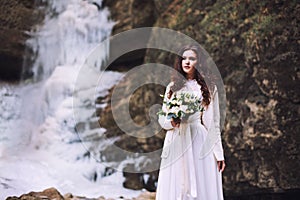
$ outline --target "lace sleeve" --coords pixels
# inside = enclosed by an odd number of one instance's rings
[[[173,129],[173,127],[171,123],[171,119],[167,119],[166,115],[159,115],[158,120],[159,123],[163,129],[168,130]],[[165,102],[169,101],[167,97],[170,90],[170,88],[173,84],[173,82],[171,82],[171,84],[170,82],[166,88],[163,101],[162,110],[164,113],[168,113],[168,112]]]
[[[212,101],[213,109],[213,117],[215,132],[217,139],[217,141],[213,149],[214,154],[217,160],[219,161],[224,160],[224,154],[223,150],[221,137],[220,122],[220,118],[219,101],[217,88],[216,86],[213,95]]]
[[[211,102],[205,110],[202,116],[203,123],[205,127],[206,127],[208,131],[209,136],[208,134],[209,139],[207,140],[208,142],[204,145],[205,147],[203,152],[203,155],[211,150],[213,150],[214,155],[217,161],[218,160],[219,161],[224,160],[224,156],[221,137],[220,122],[220,118],[219,101],[217,87],[215,86],[214,90],[212,95]]]

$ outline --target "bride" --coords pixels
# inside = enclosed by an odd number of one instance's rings
[[[163,128],[167,130],[161,157],[161,161],[156,194],[156,200],[223,200],[222,179],[221,175],[225,168],[224,156],[221,142],[220,127],[220,117],[217,87],[213,83],[210,77],[206,77],[205,82],[203,77],[200,73],[202,65],[201,50],[197,45],[191,45],[183,47],[180,52],[175,64],[176,73],[172,78],[172,80],[166,88],[162,109],[165,114],[159,116],[159,123]],[[200,99],[205,110],[202,112],[198,111],[191,115],[186,119],[173,118],[169,119],[167,104],[174,95],[180,92],[192,93]]]

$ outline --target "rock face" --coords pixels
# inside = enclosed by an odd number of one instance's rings
[[[8,197],[7,200],[28,200],[26,199],[35,200],[47,199],[52,200],[64,200],[64,197],[54,188],[50,188],[40,192],[31,192],[27,194],[24,194],[19,197]]]
[[[157,15],[156,11],[155,4],[152,0],[129,0],[119,1],[103,0],[103,6],[106,6],[110,8],[112,18],[116,23],[112,31],[113,35],[117,34],[130,29],[142,27],[149,27],[153,26],[156,20]],[[112,63],[107,69],[111,69],[121,71],[127,70],[133,67],[142,63],[145,55],[146,49],[142,49],[132,52],[130,52],[122,56]]]
[[[0,6],[0,47],[0,79],[5,80],[19,80],[22,73],[23,63],[24,59],[29,59],[32,55],[30,49],[26,47],[25,42],[30,36],[29,32],[33,26],[42,20],[42,14],[35,7],[35,0],[2,0]],[[24,57],[24,55],[28,56],[28,58]],[[26,50],[27,54],[25,54]]]
[[[154,1],[150,0],[131,0],[117,1],[103,0],[103,6],[106,6],[110,8],[110,12],[113,19],[116,23],[113,29],[113,34],[115,34],[128,30],[135,28],[144,27],[153,25],[156,19],[156,12],[155,5]]]
[[[299,131],[300,124],[299,117],[300,111],[299,106],[300,100],[299,75],[299,36],[300,4],[296,1],[237,1],[201,1],[191,0],[183,2],[175,0],[161,1],[151,0],[147,5],[155,4],[155,8],[149,6],[143,9],[155,9],[157,14],[153,15],[155,22],[153,26],[164,27],[179,31],[197,40],[207,51],[216,63],[223,78],[227,97],[227,113],[225,125],[222,135],[227,167],[223,175],[224,179],[224,189],[226,196],[264,192],[280,192],[292,189],[299,190],[300,186],[298,169],[299,163]],[[143,11],[135,10],[132,1],[115,1],[107,6],[111,6],[112,18],[118,22],[115,33],[121,30],[126,30],[137,27],[128,24],[138,24],[136,20],[145,20],[137,17],[131,18],[136,11],[143,13]],[[148,122],[145,116],[146,108],[141,108],[140,104],[147,101],[145,93],[150,90],[157,94],[153,99],[152,103],[162,103],[158,95],[163,92],[163,88],[145,86],[137,90],[137,93],[130,98],[140,100],[132,102],[130,109],[140,111],[132,113],[142,124]],[[125,134],[114,125],[109,106],[101,112],[101,124],[113,135],[121,135]],[[171,60],[166,52],[147,50],[144,61],[149,62],[171,64]],[[122,140],[118,141],[120,145],[130,149],[141,148],[144,152],[152,143],[127,143],[128,136],[122,136]],[[121,9],[115,9],[120,3],[127,12],[126,17]],[[157,138],[156,149],[161,145],[163,138]],[[124,83],[124,85],[131,85],[129,80]]]
[[[58,191],[54,188],[48,188],[41,192],[31,192],[27,194],[24,194],[19,197],[9,197],[5,200],[115,200],[111,198],[104,198],[106,197],[101,196],[97,198],[88,198],[80,196],[76,196],[70,193],[64,194],[66,195],[61,195],[59,191]],[[143,192],[138,197],[131,199],[133,200],[154,200],[155,198],[155,193],[147,192]],[[127,198],[122,197],[119,198],[121,199],[128,200],[132,200]]]

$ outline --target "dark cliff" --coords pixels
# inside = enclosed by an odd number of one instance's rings
[[[112,19],[118,22],[114,29],[114,33],[144,26],[154,26],[168,28],[179,31],[195,39],[206,49],[217,65],[224,81],[227,99],[227,115],[225,124],[222,134],[227,166],[223,176],[225,194],[237,195],[247,193],[274,192],[281,192],[300,189],[298,168],[299,164],[299,129],[300,125],[299,116],[300,112],[299,105],[299,43],[300,39],[299,35],[300,5],[297,1],[220,1],[199,1],[193,0],[183,1],[134,1],[124,0],[126,1],[103,1],[111,9]],[[130,109],[136,111],[132,114],[140,124],[146,123],[147,104],[149,96],[144,94],[151,92],[155,94],[162,93],[164,88],[149,85],[138,89],[131,99]],[[157,135],[149,140],[138,141],[123,135],[123,140],[118,141],[120,146],[133,150],[142,147],[145,151],[149,151],[149,144],[156,145],[158,149],[162,144],[163,137]],[[101,125],[108,129],[108,134],[117,135],[124,134],[114,123],[109,106],[100,112],[101,120]],[[166,52],[147,50],[142,55],[144,59],[139,64],[148,62],[172,64]],[[115,69],[125,60],[135,62],[140,55],[134,58],[134,54],[113,63]],[[153,95],[151,103],[161,103],[158,95]],[[124,85],[130,84],[130,80],[124,80]],[[145,103],[146,107],[140,107],[141,102]],[[138,5],[143,8],[143,12],[139,9]],[[132,141],[129,146],[128,141]],[[132,145],[134,141],[137,145]]]
[[[5,80],[16,81],[20,80],[23,69],[23,63],[24,59],[30,60],[33,53],[30,48],[26,44],[26,40],[31,37],[29,32],[33,29],[35,25],[42,21],[43,17],[42,12],[36,8],[36,4],[35,0],[2,0],[0,6],[0,61],[0,79]]]

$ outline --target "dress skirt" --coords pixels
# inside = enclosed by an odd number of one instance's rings
[[[161,157],[161,161],[156,194],[156,200],[223,200],[222,179],[222,174],[218,171],[217,162],[212,150],[210,151],[203,157],[200,156],[200,151],[207,137],[208,133],[207,129],[200,123],[200,119],[198,118],[193,121],[190,120],[185,123],[181,123],[179,128],[175,128],[171,130],[167,131],[164,143],[163,151]]]

